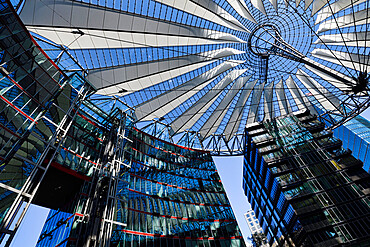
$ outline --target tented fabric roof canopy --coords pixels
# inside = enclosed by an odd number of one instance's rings
[[[369,72],[370,50],[368,42],[370,36],[369,11],[370,0],[296,0],[157,0],[110,0],[106,1],[88,0],[26,0],[20,16],[27,28],[38,37],[61,49],[58,59],[68,54],[87,72],[86,77],[97,89],[97,94],[119,97],[133,107],[138,121],[145,121],[159,118],[171,127],[173,135],[188,130],[197,131],[202,139],[215,135],[222,135],[226,143],[243,131],[246,124],[308,108],[319,114],[329,114],[334,123],[349,117],[353,111],[363,109],[368,99],[367,88],[359,92],[353,92],[361,73]]]

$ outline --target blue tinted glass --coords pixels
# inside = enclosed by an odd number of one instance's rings
[[[363,141],[361,146],[360,147],[359,156],[358,158],[363,161],[365,160],[365,156],[367,152],[369,146],[367,142]]]
[[[360,137],[359,136],[355,136],[354,141],[353,153],[354,157],[359,158],[359,156],[360,148],[363,143]]]

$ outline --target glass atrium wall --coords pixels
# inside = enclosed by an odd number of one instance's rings
[[[324,124],[318,121],[315,116],[305,113],[286,117],[281,117],[273,120],[247,126],[246,133],[246,149],[243,186],[249,201],[271,245],[275,241],[281,246],[335,246],[342,244],[365,246],[369,244],[369,233],[367,229],[369,224],[370,202],[368,196],[370,176],[361,168],[363,163],[357,160],[341,147],[341,141],[332,137],[332,133],[324,130]]]
[[[0,158],[1,162],[0,171],[0,195],[1,201],[0,216],[1,240],[7,239],[11,240],[14,235],[14,216],[18,213],[22,218],[30,203],[35,197],[40,182],[49,168],[51,159],[55,154],[59,144],[64,138],[65,131],[76,113],[72,110],[78,108],[82,97],[92,92],[92,87],[83,80],[78,75],[67,77],[44,52],[37,44],[17,17],[14,10],[10,7],[8,1],[0,1],[0,54],[1,64],[0,68],[2,77],[0,81]],[[26,208],[23,212],[23,203],[26,203]]]
[[[126,244],[123,246],[135,246],[135,240],[146,246],[244,246],[235,218],[211,156],[208,152],[178,146],[156,138],[134,128],[129,136],[133,139],[132,148],[133,152],[130,173],[128,208],[128,224],[125,230],[115,232],[117,237]]]
[[[133,142],[126,146],[126,157],[129,161],[130,167],[125,172],[125,179],[118,186],[116,192],[122,199],[116,201],[111,240],[111,246],[187,246],[191,245],[214,246],[244,246],[244,242],[236,222],[235,218],[211,156],[208,152],[190,149],[165,142],[133,128],[127,133],[127,138]],[[52,210],[41,234],[38,246],[47,246],[59,244],[61,246],[78,246],[80,235],[74,234],[74,230],[82,227],[77,224],[83,224],[82,211],[74,211],[69,214]]]

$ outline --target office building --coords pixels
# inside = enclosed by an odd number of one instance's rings
[[[266,236],[264,235],[263,230],[259,224],[258,220],[255,216],[255,214],[253,210],[250,210],[244,215],[251,233],[251,237],[249,239],[253,242],[257,243],[257,241],[261,241],[261,247],[268,247],[270,246],[267,242]],[[254,238],[259,238],[259,240],[258,240]]]
[[[255,216],[255,214],[253,210],[250,210],[244,215],[247,223],[252,235],[256,233],[262,233],[263,231],[260,225],[259,224],[258,220]]]
[[[365,246],[369,244],[369,234],[368,227],[370,218],[369,193],[369,176],[362,168],[362,163],[341,147],[341,141],[333,137],[332,133],[324,130],[324,124],[318,121],[316,117],[307,111],[250,125],[246,127],[246,151],[244,167],[244,180],[243,184],[246,195],[271,245],[275,241],[281,246],[329,246],[348,245]]]
[[[343,144],[343,148],[347,149],[347,148],[351,150],[354,157],[361,160],[364,164],[363,166],[364,170],[370,173],[370,122],[361,116],[357,116],[351,120],[333,130],[333,136],[341,140]]]

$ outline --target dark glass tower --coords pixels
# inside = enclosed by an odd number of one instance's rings
[[[340,141],[332,137],[332,133],[324,130],[324,124],[318,121],[316,117],[304,112],[251,125],[246,127],[246,150],[244,168],[244,178],[243,187],[250,203],[270,243],[276,241],[281,246],[330,246],[345,245],[368,246],[370,242],[368,227],[370,225],[369,176],[362,168],[362,162],[351,156],[349,151],[342,149]]]

